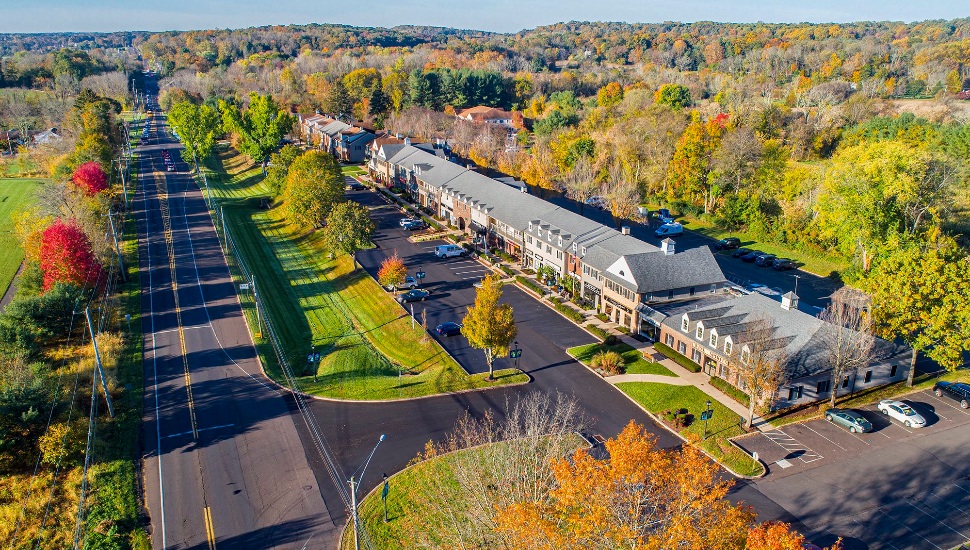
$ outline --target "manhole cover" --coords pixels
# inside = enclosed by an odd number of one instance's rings
[[[782,459],[777,461],[776,460],[776,464],[782,468],[788,468],[792,466],[792,464],[786,460]]]

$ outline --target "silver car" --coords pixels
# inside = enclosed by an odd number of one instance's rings
[[[924,427],[926,424],[926,420],[910,406],[900,401],[892,400],[881,400],[877,407],[882,413],[902,423],[908,427],[915,428]]]
[[[872,424],[860,414],[853,410],[847,409],[832,408],[826,411],[825,416],[826,420],[847,429],[853,433],[863,433],[872,431]]]

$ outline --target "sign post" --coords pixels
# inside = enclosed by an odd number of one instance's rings
[[[701,418],[704,422],[704,435],[703,440],[706,440],[708,433],[708,420],[713,416],[713,411],[711,408],[711,402],[709,399],[706,403],[706,410],[701,413]]]
[[[384,523],[388,523],[387,504],[387,498],[389,491],[389,485],[387,473],[383,473],[383,479],[384,483],[382,491],[382,497],[384,512]]]
[[[509,357],[515,360],[514,366],[518,370],[519,363],[519,359],[522,355],[522,349],[518,346],[518,342],[517,341],[513,342],[515,347],[511,350],[510,349]]]

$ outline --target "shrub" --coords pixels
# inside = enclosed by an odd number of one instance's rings
[[[507,276],[512,276],[514,275],[514,271],[510,268],[509,267],[504,265],[500,265],[499,267],[503,273]]]
[[[725,380],[716,376],[712,376],[710,380],[711,385],[733,399],[749,407],[750,399],[746,393],[732,385]]]
[[[585,326],[589,331],[598,337],[605,342],[611,335],[605,330],[593,324],[589,324]],[[612,337],[615,339],[615,336]]]
[[[541,296],[545,294],[541,287],[531,280],[523,276],[516,276],[515,278],[518,283]]]
[[[562,303],[562,300],[557,298],[555,303],[554,308],[561,313],[575,322],[580,323],[584,321],[585,317],[582,313],[577,311]]]
[[[622,356],[618,353],[614,351],[602,351],[594,355],[590,362],[592,367],[605,371],[611,374],[622,374],[625,370],[625,362]]]
[[[609,322],[610,320],[608,316],[604,313],[599,313],[596,316],[600,321],[605,322]]]
[[[623,326],[621,325],[617,327],[618,331],[624,334],[629,335],[631,331],[630,331],[629,327]]]
[[[530,268],[527,268],[522,270],[523,272],[524,273],[528,275],[534,275],[535,273],[535,271],[534,270]]]
[[[701,368],[698,364],[677,352],[668,346],[658,342],[654,344],[654,348],[683,367],[695,373],[700,372]]]

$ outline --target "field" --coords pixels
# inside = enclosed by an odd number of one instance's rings
[[[7,290],[24,258],[24,254],[14,231],[13,215],[22,210],[28,205],[34,201],[37,190],[42,183],[41,179],[5,178],[0,180],[0,290],[0,295]]]
[[[669,410],[687,409],[688,413],[694,416],[694,421],[688,426],[677,431],[689,440],[697,439],[702,449],[735,472],[744,475],[758,475],[762,470],[761,464],[755,464],[748,455],[728,442],[727,439],[743,433],[738,415],[694,386],[677,386],[659,383],[634,382],[630,383],[617,383],[617,387],[650,412],[659,415]],[[712,404],[713,416],[707,424],[707,440],[701,441],[705,431],[705,423],[700,420],[701,412],[705,410],[708,399]]]
[[[252,168],[246,159],[224,148],[210,165],[214,169],[208,183],[241,258],[257,281],[257,289],[291,367],[296,371],[300,388],[312,394],[345,399],[388,399],[413,397],[528,381],[525,375],[513,370],[496,372],[497,381],[486,381],[483,375],[468,376],[452,358],[417,325],[413,327],[409,315],[365,272],[357,268],[349,255],[331,259],[315,233],[295,234],[280,216],[278,208],[261,208],[262,199],[269,196],[258,168]],[[264,338],[255,339],[269,375],[278,380],[284,378],[272,350]],[[249,297],[242,297],[251,328],[256,326],[255,312]],[[321,355],[319,362],[311,367],[305,357],[312,349]]]

